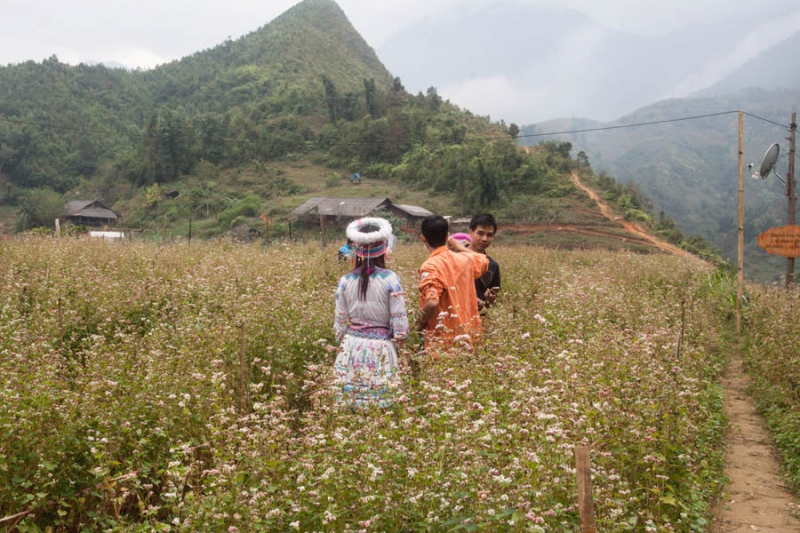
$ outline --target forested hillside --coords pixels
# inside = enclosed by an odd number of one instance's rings
[[[370,178],[412,189],[446,193],[462,209],[499,207],[511,192],[534,192],[560,186],[569,181],[542,157],[521,157],[505,124],[494,124],[442,100],[433,88],[415,96],[406,92],[400,79],[392,77],[336,4],[329,0],[305,0],[262,28],[246,36],[146,72],[108,69],[102,66],[67,66],[54,57],[41,63],[30,62],[0,68],[0,172],[5,206],[18,206],[24,213],[24,226],[50,225],[66,199],[95,197],[121,211],[129,225],[151,220],[155,211],[173,223],[190,216],[232,210],[253,216],[262,211],[286,211],[287,203],[274,199],[302,192],[311,180],[318,183],[357,171]],[[159,198],[145,193],[154,186],[184,189],[182,204],[159,211]],[[292,179],[290,167],[305,168],[302,179]]]
[[[333,0],[305,0],[257,31],[150,71],[126,71],[97,66],[67,66],[54,57],[41,63],[30,62],[0,68],[0,231],[51,227],[70,199],[98,199],[122,214],[125,227],[160,234],[186,235],[191,224],[199,237],[218,235],[240,224],[260,224],[259,215],[268,214],[274,221],[272,236],[282,235],[286,215],[310,196],[383,196],[458,217],[489,209],[505,223],[526,226],[507,233],[510,240],[573,247],[636,247],[616,222],[599,233],[582,229],[570,238],[556,232],[597,224],[609,226],[586,195],[575,189],[569,174],[577,172],[603,190],[622,213],[649,224],[675,244],[684,239],[668,217],[654,218],[643,195],[608,178],[594,179],[585,154],[573,160],[571,143],[547,142],[523,151],[516,144],[519,127],[477,116],[442,99],[434,87],[412,96],[399,78],[393,78]],[[355,188],[345,179],[357,171],[364,177],[364,185]],[[551,230],[554,239],[540,237]]]
[[[738,131],[736,110],[744,110],[745,162],[758,166],[767,148],[774,142],[780,143],[783,156],[788,153],[788,129],[793,108],[800,99],[800,90],[767,91],[751,89],[724,96],[666,100],[643,108],[612,123],[601,123],[577,119],[554,121],[523,127],[524,143],[538,143],[543,137],[573,143],[575,150],[585,150],[596,172],[604,171],[623,183],[630,183],[653,201],[655,211],[663,210],[670,215],[684,232],[700,235],[730,258],[736,258],[737,213]],[[765,181],[754,181],[746,168],[745,209],[746,268],[749,274],[765,281],[781,279],[785,270],[785,259],[767,254],[756,245],[757,235],[770,227],[785,225],[787,217],[785,186],[773,175]],[[574,130],[600,130],[554,136],[535,137],[541,133]],[[789,160],[782,156],[778,163],[778,171],[784,177]],[[637,127],[620,127],[628,124],[645,124]]]

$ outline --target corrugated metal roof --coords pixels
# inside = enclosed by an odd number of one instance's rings
[[[390,198],[312,198],[301,205],[291,212],[292,216],[297,217],[309,214],[314,214],[326,216],[339,216],[356,217],[365,216],[381,206],[391,204]]]
[[[71,216],[80,216],[90,218],[117,219],[117,214],[109,209],[95,208],[87,208],[79,211]]]
[[[417,206],[402,204],[393,204],[393,206],[407,213],[412,216],[421,217],[425,217],[435,214],[421,207]]]
[[[94,203],[94,200],[75,200],[67,203],[64,208],[67,215],[71,215],[77,212],[91,204]]]
[[[68,202],[64,208],[66,216],[78,216],[90,218],[115,219],[118,218],[118,214],[112,210],[109,209],[97,200],[78,200]]]

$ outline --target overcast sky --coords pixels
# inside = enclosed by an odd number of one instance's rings
[[[2,11],[3,29],[0,35],[0,65],[31,60],[40,61],[54,54],[63,62],[75,64],[85,61],[115,61],[131,67],[147,68],[214,46],[229,37],[237,38],[264,25],[298,2],[294,0],[114,0],[4,0]],[[745,2],[724,0],[560,0],[557,5],[573,7],[609,27],[642,35],[663,34],[693,22],[724,20],[736,13],[752,14],[755,24],[760,14],[774,7],[797,5],[795,0],[764,0]],[[490,4],[493,0],[338,0],[338,4],[368,43],[376,49],[393,33],[423,18],[449,11],[456,6],[466,7]],[[521,0],[534,4],[547,4],[549,0]]]
[[[0,65],[33,60],[38,62],[55,54],[63,62],[71,64],[93,61],[120,63],[131,68],[149,68],[219,44],[229,37],[236,39],[264,25],[299,1],[291,0],[3,0],[1,13],[3,29],[0,33]],[[549,4],[572,7],[608,27],[642,35],[660,35],[696,22],[724,21],[729,17],[745,15],[752,18],[754,27],[774,13],[794,10],[800,16],[797,0],[571,0],[518,0],[540,5]],[[426,17],[438,16],[455,8],[469,10],[498,0],[337,0],[339,5],[362,36],[376,50],[392,34]],[[761,41],[775,41],[772,25],[752,34],[751,50],[760,48]],[[787,27],[779,29],[781,34],[800,29],[800,17],[795,17]],[[487,113],[492,110],[473,109],[472,102],[456,102],[479,113]]]

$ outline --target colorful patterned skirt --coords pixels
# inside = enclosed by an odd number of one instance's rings
[[[341,342],[334,365],[335,378],[339,389],[339,401],[350,406],[367,407],[374,405],[380,407],[389,407],[392,403],[393,395],[399,390],[400,382],[397,351],[393,342],[387,339],[367,338],[346,334]]]

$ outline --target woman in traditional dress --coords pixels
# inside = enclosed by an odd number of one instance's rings
[[[386,407],[392,403],[392,393],[399,385],[398,350],[404,346],[409,329],[404,295],[399,278],[394,272],[385,268],[385,254],[392,230],[388,220],[368,216],[354,221],[347,226],[347,238],[352,241],[356,267],[340,279],[336,292],[334,330],[340,344],[334,366],[337,383],[341,386],[340,400],[350,405],[365,407],[371,405]]]

